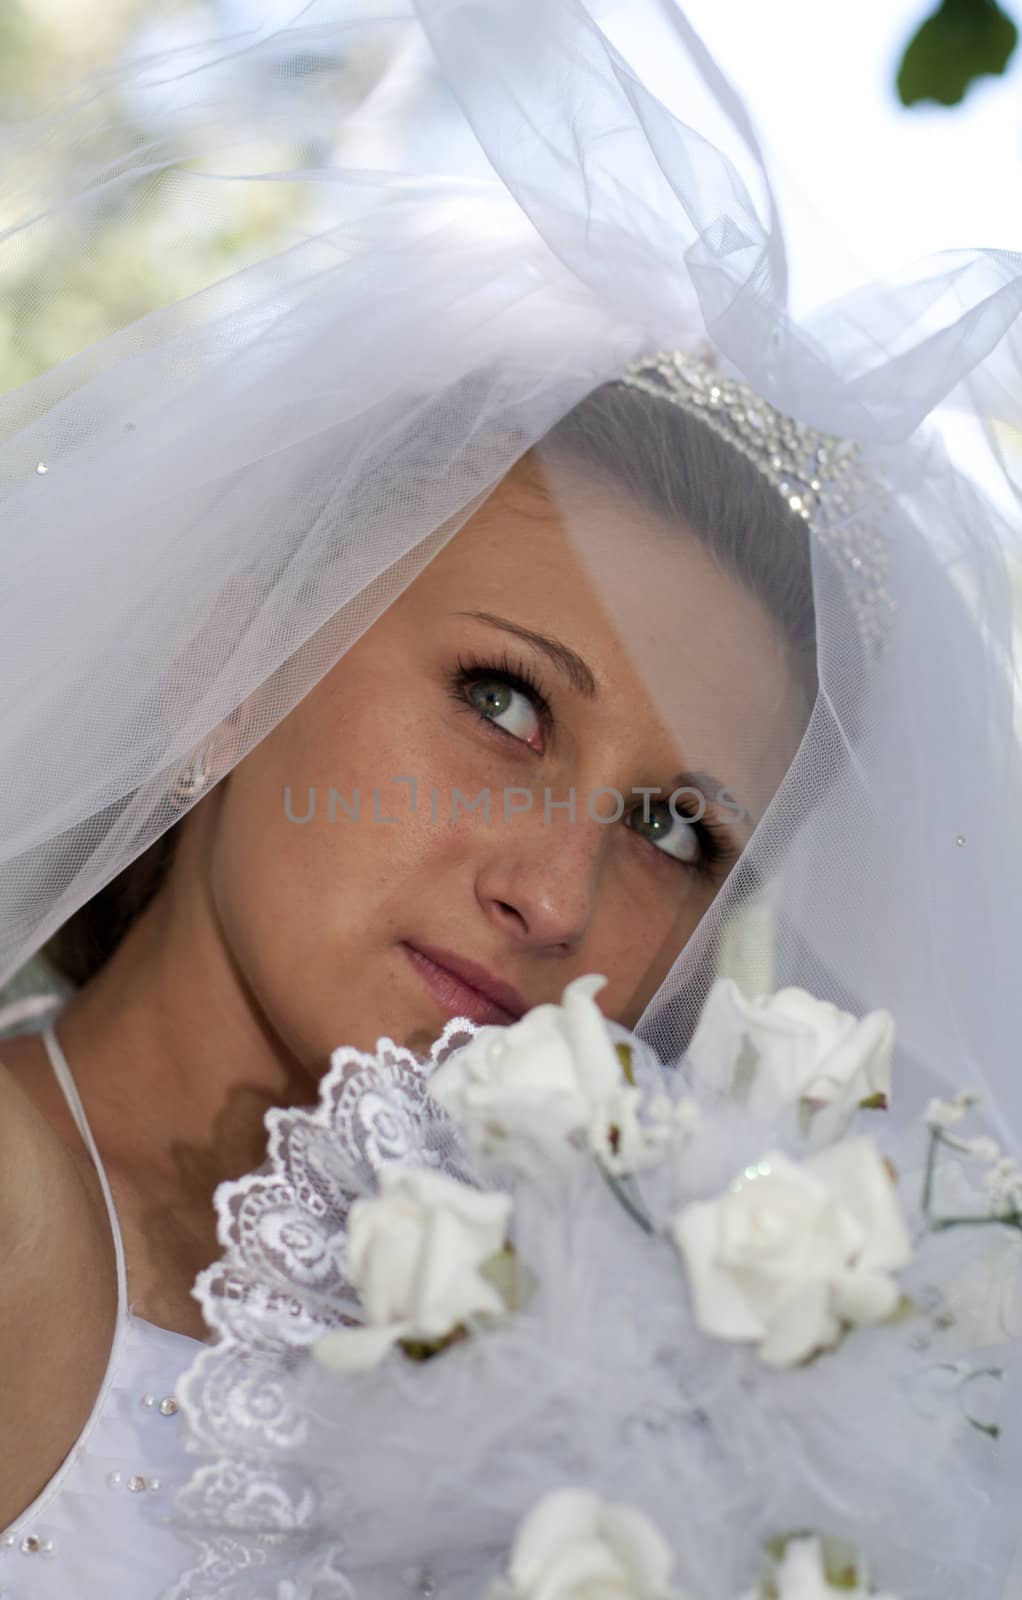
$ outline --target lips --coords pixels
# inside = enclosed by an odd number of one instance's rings
[[[452,1016],[464,1016],[481,1025],[507,1025],[517,1020],[529,1007],[518,991],[480,966],[443,949],[406,943],[402,947],[424,987]]]

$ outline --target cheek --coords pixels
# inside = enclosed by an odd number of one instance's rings
[[[679,869],[675,883],[643,890],[637,877],[624,873],[600,907],[583,970],[604,972],[610,980],[598,999],[602,1010],[614,1020],[632,1028],[682,952],[722,887],[718,881],[689,875]]]
[[[270,1023],[300,1057],[308,1058],[337,1042],[332,1033],[338,1013],[354,1019],[360,1005],[386,1015],[385,967],[396,941],[407,934],[407,916],[429,899],[456,892],[464,880],[455,869],[471,846],[472,830],[463,819],[456,830],[432,819],[431,793],[437,789],[439,818],[449,818],[452,787],[471,793],[484,784],[473,745],[443,721],[443,710],[429,718],[417,714],[380,720],[387,737],[378,738],[368,713],[346,722],[326,716],[288,719],[236,767],[225,783],[210,848],[209,878],[215,918],[233,963]],[[393,780],[415,776],[415,810],[409,783]]]
[[[412,872],[430,845],[428,788],[434,777],[435,755],[424,740],[422,749],[390,739],[378,744],[358,725],[329,738],[292,737],[267,741],[230,775],[214,844],[213,879],[222,918],[240,938],[248,926],[266,931],[272,954],[285,962],[316,940],[351,926],[363,931],[374,905]],[[416,804],[413,812],[410,784],[395,779],[416,776]]]

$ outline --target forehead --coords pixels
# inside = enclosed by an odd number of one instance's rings
[[[406,596],[422,617],[453,619],[468,610],[496,614],[562,641],[586,660],[598,685],[592,714],[603,717],[609,733],[630,726],[646,748],[654,737],[675,752],[677,767],[714,772],[757,817],[784,774],[804,729],[808,708],[780,628],[761,600],[715,560],[707,545],[682,523],[669,523],[611,485],[594,483],[575,468],[525,462],[515,469],[416,580]]]

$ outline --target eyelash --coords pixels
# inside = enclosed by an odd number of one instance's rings
[[[700,860],[692,870],[714,877],[724,878],[738,859],[739,852],[736,848],[731,835],[724,825],[704,815],[701,819],[690,823],[699,840],[701,853]],[[680,805],[676,808],[681,816],[686,816],[684,807]]]
[[[456,668],[450,675],[450,693],[459,707],[471,711],[478,720],[504,737],[522,741],[481,712],[467,697],[466,691],[476,683],[490,679],[502,681],[528,699],[539,716],[545,735],[552,729],[554,720],[551,706],[528,662],[519,657],[513,662],[505,649],[499,659],[464,658],[459,654]],[[690,871],[723,878],[739,855],[725,826],[705,817],[691,823],[700,843],[700,860],[694,865],[668,855],[651,843],[650,848]],[[684,816],[684,807],[678,806],[678,812]]]
[[[466,690],[476,683],[490,679],[500,680],[527,698],[540,718],[545,734],[553,728],[553,716],[551,706],[528,662],[521,657],[512,662],[505,649],[499,660],[466,659],[459,655],[455,672],[451,675],[451,687],[455,700],[468,707],[480,720],[506,737],[515,737],[483,714],[467,699]]]

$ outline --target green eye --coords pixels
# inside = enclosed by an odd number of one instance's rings
[[[541,717],[529,694],[515,687],[502,676],[483,676],[467,685],[467,698],[482,717],[523,742],[528,743],[535,739],[541,730]]]
[[[469,691],[469,696],[472,702],[480,712],[492,718],[502,715],[509,709],[514,693],[507,684],[492,679],[479,682],[472,685]]]
[[[526,662],[513,663],[505,654],[499,662],[458,659],[457,670],[448,678],[451,695],[463,708],[467,705],[483,720],[541,754],[545,741],[544,736],[553,729],[554,721],[550,704]]]
[[[697,826],[677,813],[672,813],[668,802],[657,802],[649,806],[648,815],[644,818],[642,806],[638,807],[626,818],[627,825],[663,852],[689,864],[697,862],[702,854]]]

